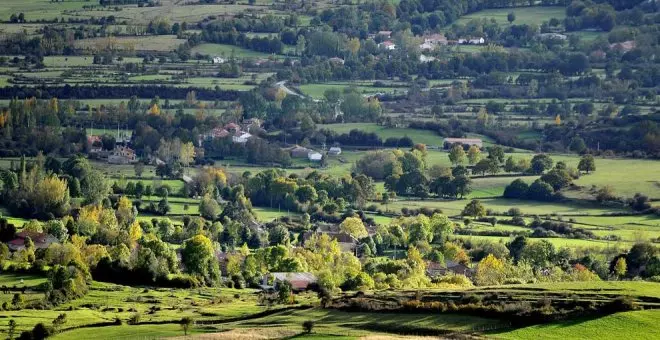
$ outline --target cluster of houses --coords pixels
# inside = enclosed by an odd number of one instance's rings
[[[306,158],[310,161],[315,162],[320,162],[323,157],[323,153],[319,152],[312,149],[297,145],[289,150],[291,158]],[[340,147],[332,147],[327,152],[328,156],[339,156],[342,152]]]
[[[242,144],[246,144],[253,135],[249,132],[251,125],[246,125],[245,128],[235,123],[229,123],[222,127],[217,127],[211,130],[200,138],[200,147],[201,145],[202,139],[210,139],[225,138],[231,136],[232,142]]]
[[[482,37],[474,37],[460,38],[456,40],[448,40],[442,33],[435,33],[422,36],[423,42],[419,45],[419,49],[423,52],[426,51],[430,51],[434,49],[438,46],[463,44],[472,45],[482,45],[486,43],[486,40]],[[397,46],[391,39],[392,31],[379,31],[378,33],[371,35],[372,39],[377,37],[384,40],[378,44],[378,47],[388,50],[395,50]]]

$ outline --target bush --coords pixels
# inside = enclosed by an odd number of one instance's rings
[[[310,320],[307,320],[302,323],[303,331],[308,334],[312,332],[314,325],[314,321]]]
[[[128,323],[128,324],[132,325],[136,325],[139,324],[141,317],[139,313],[135,313],[129,318]]]

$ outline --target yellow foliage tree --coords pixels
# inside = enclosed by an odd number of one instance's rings
[[[362,221],[359,217],[347,217],[340,225],[340,230],[349,234],[358,239],[368,236],[367,231]]]
[[[561,117],[558,113],[555,118],[555,124],[557,125],[561,125]]]
[[[475,280],[478,285],[496,285],[500,284],[504,282],[505,276],[505,267],[503,262],[491,254],[482,259],[477,266],[477,268],[475,276]]]
[[[159,104],[154,103],[151,107],[149,111],[150,114],[155,115],[160,115],[161,111],[158,105]]]

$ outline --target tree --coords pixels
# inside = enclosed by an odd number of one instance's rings
[[[516,16],[514,12],[509,12],[507,15],[507,19],[509,23],[510,24],[511,24],[516,20]]]
[[[522,199],[526,198],[529,190],[529,185],[521,179],[516,179],[508,185],[506,187],[503,194],[503,198],[507,198]]]
[[[14,338],[15,333],[17,325],[16,321],[14,319],[10,319],[8,323],[8,332],[7,330],[9,340],[13,340]]]
[[[492,254],[489,254],[479,262],[476,269],[475,282],[479,285],[498,285],[503,283],[505,278],[504,264],[501,260],[497,258]]]
[[[480,161],[482,156],[479,147],[475,145],[471,145],[467,153],[467,157],[469,162],[469,164],[473,165]]]
[[[302,325],[303,331],[308,334],[312,332],[314,325],[314,321],[310,320],[307,320],[302,323]]]
[[[278,299],[279,303],[286,304],[287,304],[291,301],[292,291],[292,286],[290,282],[286,280],[282,280],[277,282],[277,287]]]
[[[65,313],[61,313],[53,320],[52,325],[53,323],[53,330],[56,332],[58,332],[61,328],[67,321],[67,316]]]
[[[184,332],[184,336],[187,336],[187,334],[190,329],[194,324],[194,321],[192,317],[183,317],[180,321],[179,323],[181,327]]]
[[[554,191],[552,186],[545,182],[540,179],[535,180],[529,187],[527,192],[527,196],[529,199],[543,201],[548,201],[552,200]]]
[[[138,162],[134,164],[134,172],[137,177],[142,177],[142,176],[144,169],[144,165],[142,162]]]
[[[595,171],[596,169],[595,160],[593,156],[591,155],[584,155],[581,159],[578,165],[578,170],[583,171],[588,173],[591,171]]]
[[[478,217],[482,217],[486,215],[486,210],[485,208],[479,200],[472,200],[471,202],[466,205],[461,214],[461,215],[466,216]]]
[[[541,240],[533,243],[526,244],[525,248],[522,250],[521,259],[527,262],[535,268],[540,269],[546,268],[550,263],[555,255],[555,249],[553,245],[549,242],[545,240]]]
[[[81,183],[82,196],[84,197],[85,202],[90,203],[99,203],[106,197],[109,192],[110,188],[106,180],[104,175],[99,171],[95,170],[88,170],[82,180]]]
[[[548,155],[544,154],[537,154],[532,158],[530,168],[530,172],[534,174],[540,175],[546,170],[551,169],[553,165],[553,161]]]
[[[367,230],[362,221],[359,217],[347,217],[340,225],[340,230],[349,234],[357,239],[360,239],[364,237],[368,236]]]
[[[496,161],[499,163],[503,163],[504,161],[505,154],[503,148],[499,146],[490,146],[486,148],[488,152],[488,158]]]
[[[569,147],[570,150],[577,153],[581,153],[585,151],[587,149],[586,145],[584,141],[580,136],[577,136],[573,138],[572,137]]]
[[[289,233],[288,229],[284,226],[278,224],[270,230],[269,229],[268,238],[270,245],[287,245],[289,242]]]
[[[205,194],[201,200],[199,205],[199,209],[200,215],[206,219],[211,220],[211,221],[215,220],[222,210],[220,206],[216,200],[209,195],[211,194]]]
[[[465,152],[463,148],[459,143],[453,145],[449,153],[449,158],[452,164],[456,165],[463,164],[465,161],[466,156]]]
[[[475,174],[481,173],[483,176],[488,171],[489,167],[490,160],[488,159],[484,159],[480,161],[475,165],[474,166],[472,170]]]
[[[192,142],[188,142],[181,145],[181,146],[179,154],[179,159],[180,161],[183,165],[185,167],[189,166],[194,160],[195,156],[195,148]]]
[[[215,256],[215,252],[211,240],[205,236],[200,234],[193,237],[185,241],[182,250],[182,261],[188,273],[202,277],[208,284],[216,283],[220,278],[220,272],[218,262]]]
[[[627,271],[627,265],[626,261],[624,257],[619,257],[615,264],[614,269],[614,273],[617,277],[621,278],[624,277]]]

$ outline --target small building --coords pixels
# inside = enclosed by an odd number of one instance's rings
[[[333,64],[340,65],[344,65],[345,62],[344,59],[336,57],[331,57],[333,58],[329,58],[328,61]]]
[[[308,159],[313,162],[319,162],[322,160],[323,156],[321,153],[314,151],[310,151],[307,156]]]
[[[235,133],[241,130],[240,126],[238,124],[234,123],[227,123],[224,128],[231,133]]]
[[[92,153],[97,153],[102,152],[103,148],[102,141],[101,137],[96,135],[89,135],[88,137],[87,135],[87,140],[89,147],[89,152]]]
[[[344,252],[352,252],[356,249],[358,242],[356,238],[349,234],[344,232],[316,231],[309,231],[302,234],[303,243],[308,241],[311,237],[315,235],[319,236],[323,234],[328,235],[332,240],[336,240],[340,248]]]
[[[294,291],[302,291],[311,288],[310,286],[317,283],[317,277],[311,273],[307,272],[275,272],[264,275],[262,279],[262,283],[261,287],[264,289],[277,289],[278,282],[282,282],[286,281],[290,283]]]
[[[462,38],[458,39],[458,44],[467,44],[478,45],[485,44],[485,40],[482,36],[481,38]]]
[[[304,158],[308,157],[308,154],[313,151],[309,149],[301,146],[296,146],[290,150],[290,154],[292,158]]]
[[[480,148],[484,147],[483,146],[483,142],[481,139],[473,138],[445,138],[444,141],[444,148],[447,149],[451,148],[454,144],[468,145],[469,146],[475,145]]]
[[[238,143],[243,144],[247,143],[250,138],[252,138],[252,136],[250,133],[246,132],[238,131],[233,137],[232,135],[232,140],[234,143]]]
[[[623,41],[625,42],[614,43],[609,45],[610,49],[615,50],[620,50],[623,52],[627,52],[632,50],[636,48],[636,42],[633,40]]]
[[[389,40],[388,40],[378,44],[378,46],[387,50],[395,50],[396,48],[396,44],[393,42]]]
[[[208,137],[212,139],[220,138],[224,138],[230,135],[229,131],[221,127],[217,127],[213,129],[208,133]]]
[[[340,155],[342,151],[340,147],[331,147],[328,151],[328,155],[335,156],[336,156]]]
[[[543,34],[539,34],[538,37],[543,40],[560,40],[564,41],[568,39],[568,38],[566,35],[558,33],[541,33]]]
[[[215,57],[213,57],[212,62],[213,60],[213,64],[222,64],[226,62],[227,60],[224,58],[217,56]]]
[[[438,33],[435,34],[427,35],[423,37],[424,39],[424,43],[428,43],[432,45],[447,45],[448,41],[446,37],[442,34]]]
[[[426,272],[427,276],[432,277],[436,277],[445,275],[449,274],[464,275],[467,277],[472,277],[473,271],[472,269],[465,265],[460,263],[448,260],[444,264],[437,262],[427,262],[427,267]]]
[[[387,39],[390,39],[392,34],[392,31],[379,31],[377,34],[377,36]]]
[[[108,163],[113,164],[127,164],[136,163],[137,159],[135,152],[131,148],[124,146],[116,146],[112,151],[108,157]]]
[[[420,54],[419,59],[420,62],[425,63],[430,62],[436,60],[436,58],[432,56],[427,56],[423,54]]]
[[[36,232],[26,231],[22,231],[16,234],[16,238],[8,242],[7,246],[10,250],[15,251],[25,249],[25,240],[29,237],[32,241],[36,249],[44,249],[48,248],[52,244],[60,241],[54,236],[49,234]]]

